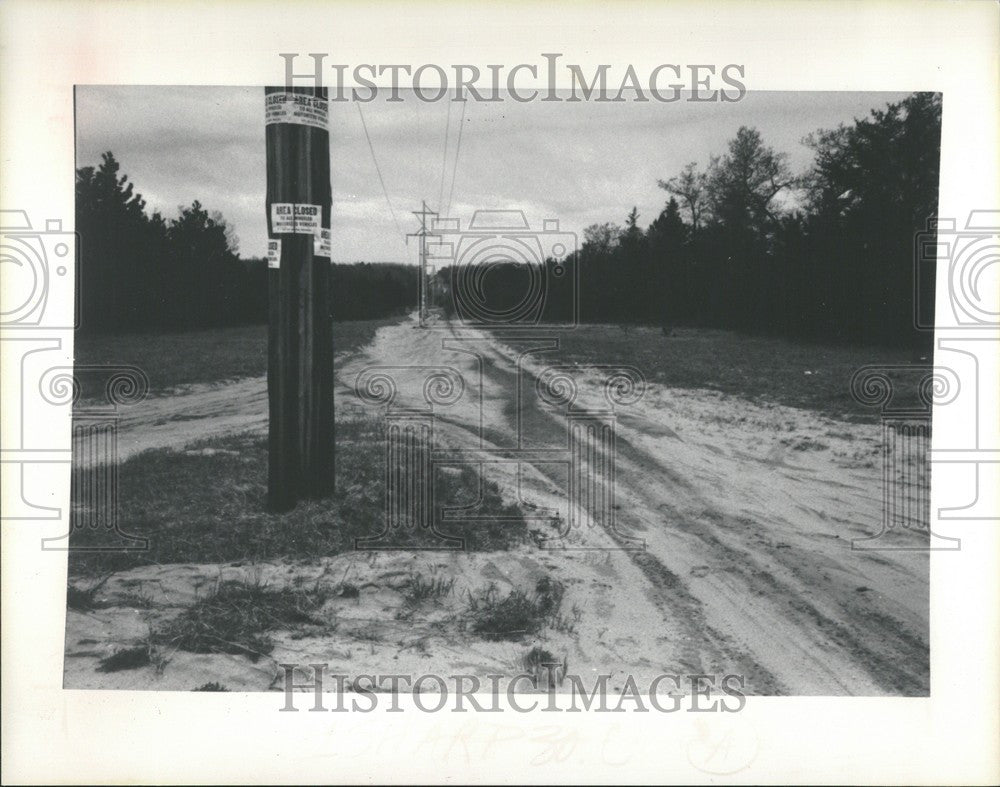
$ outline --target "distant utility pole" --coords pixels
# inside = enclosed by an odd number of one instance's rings
[[[411,233],[406,237],[419,237],[419,243],[419,311],[420,325],[424,325],[428,315],[427,304],[428,281],[427,276],[427,252],[426,241],[427,237],[441,237],[436,234],[427,230],[426,219],[429,215],[438,216],[437,212],[428,209],[426,201],[422,201],[422,210],[411,212],[420,219],[421,227],[417,233]]]
[[[268,248],[268,365],[269,443],[268,506],[273,511],[290,510],[301,497],[321,497],[333,491],[334,475],[333,348],[330,306],[330,235],[331,205],[330,158],[327,90],[313,87],[265,87]]]

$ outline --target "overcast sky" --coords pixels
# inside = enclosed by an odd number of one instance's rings
[[[450,215],[466,222],[476,208],[521,208],[533,226],[557,217],[562,229],[580,233],[591,222],[622,221],[635,204],[644,227],[660,212],[668,196],[656,183],[675,175],[689,160],[705,165],[711,155],[721,153],[741,125],[757,126],[768,145],[787,153],[794,171],[807,168],[812,154],[801,142],[809,132],[849,122],[906,95],[902,93],[796,93],[752,92],[736,103],[497,103],[467,102],[459,151],[457,145],[462,104],[453,102],[424,103],[409,95],[402,103],[373,102],[361,105],[397,222],[393,222],[354,103],[331,103],[331,162],[333,201],[333,260],[414,261],[414,244],[407,248],[402,235],[417,228],[412,213],[424,198],[431,207],[447,206],[456,151],[458,157]],[[180,206],[198,199],[208,210],[219,210],[236,229],[243,257],[264,256],[266,236],[263,88],[80,86],[76,94],[78,166],[96,165],[102,152],[111,150],[149,205],[172,219]],[[448,156],[441,198],[446,126],[448,131]]]

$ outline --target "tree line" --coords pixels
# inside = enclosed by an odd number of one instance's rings
[[[786,155],[771,148],[757,129],[742,126],[721,153],[657,182],[667,195],[663,210],[645,227],[634,207],[620,224],[612,220],[586,227],[578,253],[563,261],[546,260],[545,307],[528,320],[659,325],[668,333],[675,326],[711,327],[771,333],[797,339],[924,346],[930,338],[913,330],[914,291],[922,293],[921,314],[933,314],[933,270],[922,266],[920,289],[914,288],[913,238],[936,213],[941,121],[941,94],[915,93],[851,123],[813,133],[803,141],[815,154],[807,172],[792,173]],[[145,202],[109,151],[98,166],[76,170],[76,223],[81,245],[81,330],[172,329],[267,321],[267,269],[264,259],[241,259],[235,234],[222,215],[195,201],[168,221],[158,212],[147,215]],[[375,318],[403,312],[416,306],[417,270],[410,265],[362,264],[332,266],[332,311],[336,319]],[[473,292],[498,314],[521,303],[530,280],[514,263],[492,271]],[[439,271],[435,291],[438,304],[452,307],[454,268]]]
[[[576,258],[579,305],[575,316],[567,312],[565,292],[575,277],[552,280],[542,320],[659,325],[668,333],[675,326],[711,327],[777,334],[796,339],[925,347],[930,338],[914,330],[914,236],[936,215],[941,123],[941,94],[916,93],[852,123],[813,133],[803,141],[815,154],[809,170],[793,174],[786,155],[771,148],[756,128],[741,127],[725,149],[702,166],[695,161],[657,185],[668,194],[662,211],[644,228],[634,207],[621,224],[611,221],[587,226]],[[497,313],[517,302],[526,280],[513,263],[507,272],[494,272],[485,300]],[[933,313],[933,269],[921,268],[922,314]],[[441,277],[446,300],[453,297],[447,271]]]
[[[79,321],[81,332],[121,330],[171,330],[267,321],[267,261],[260,258],[241,259],[237,235],[220,212],[209,210],[197,200],[180,208],[177,217],[169,220],[156,211],[147,214],[146,203],[111,152],[106,152],[100,164],[76,169],[76,225],[80,252]],[[357,263],[332,266],[331,311],[339,321],[385,317],[414,307],[416,300],[416,270],[406,265]]]

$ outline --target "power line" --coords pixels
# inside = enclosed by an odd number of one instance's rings
[[[427,237],[441,237],[435,233],[427,231],[427,216],[439,216],[438,212],[427,209],[426,201],[422,201],[422,211],[413,211],[413,214],[419,218],[421,226],[419,232],[407,234],[407,239],[412,236],[419,237],[419,268],[418,293],[419,325],[424,326],[428,316],[427,298],[429,286],[427,279],[427,246],[426,241]]]
[[[460,121],[457,142],[457,148],[454,161],[447,209],[444,214],[450,217],[458,164],[461,150],[462,136],[467,105],[467,99],[463,99],[462,104],[462,113]]]
[[[446,128],[442,161],[441,180],[439,194],[439,199],[437,205],[439,212],[443,204],[443,197],[445,182],[445,174],[446,170],[448,146],[450,128],[451,100],[449,97],[447,105]]]
[[[390,211],[394,224],[399,235],[405,239],[405,235],[402,231],[395,214],[391,201],[387,192],[386,186],[377,160],[372,141],[369,134],[360,103],[354,102],[357,108],[368,144],[376,171],[383,191],[384,196]]]

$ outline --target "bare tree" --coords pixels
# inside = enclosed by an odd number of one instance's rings
[[[704,212],[707,206],[707,173],[697,171],[697,162],[691,162],[685,166],[680,175],[665,181],[658,179],[658,186],[673,195],[681,199],[691,218],[692,231],[696,232],[703,217]]]
[[[760,134],[756,129],[744,126],[739,129],[735,138],[730,141],[727,153],[719,158],[713,158],[709,168],[706,195],[713,214],[719,221],[732,228],[743,227],[763,236],[777,220],[772,204],[779,192],[797,186],[798,180],[791,174],[786,154],[777,152],[765,145]]]

